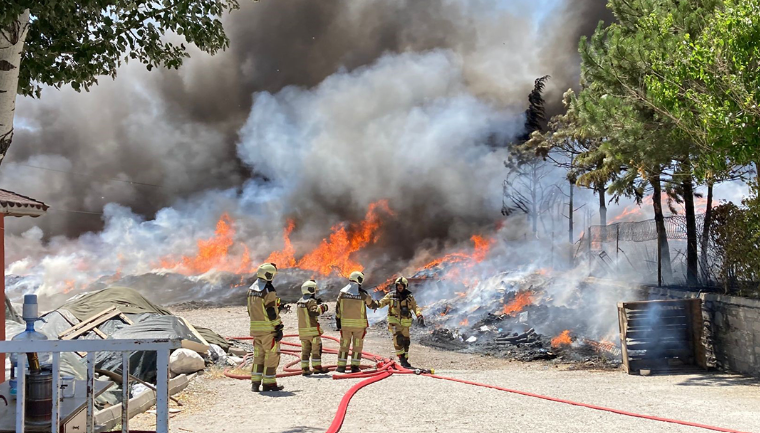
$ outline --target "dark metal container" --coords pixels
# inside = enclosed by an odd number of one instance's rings
[[[33,425],[49,425],[52,418],[52,372],[44,369],[42,371],[36,372],[31,372],[26,375],[26,390],[25,394],[26,404],[26,424]]]

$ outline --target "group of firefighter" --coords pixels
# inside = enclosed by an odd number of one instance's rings
[[[368,327],[367,308],[376,309],[388,306],[388,326],[392,335],[396,354],[402,367],[409,368],[408,358],[410,342],[410,328],[413,322],[412,313],[416,316],[419,323],[424,324],[424,319],[414,298],[408,289],[408,279],[401,277],[395,280],[395,288],[379,301],[375,301],[361,286],[365,278],[363,272],[355,271],[349,275],[349,283],[341,290],[337,299],[335,316],[336,326],[340,333],[340,345],[336,372],[345,373],[348,367],[352,373],[359,372],[364,338]],[[276,372],[280,359],[280,342],[283,337],[284,326],[279,315],[281,306],[272,282],[278,270],[274,263],[264,263],[257,269],[257,279],[249,289],[247,305],[250,322],[250,332],[254,342],[254,356],[251,374],[253,392],[279,391],[284,388],[276,382]],[[328,311],[328,306],[317,296],[318,286],[315,280],[308,280],[301,286],[302,296],[297,303],[298,324],[302,350],[301,360],[302,376],[328,373],[328,369],[322,365],[322,330],[318,321],[319,316]]]

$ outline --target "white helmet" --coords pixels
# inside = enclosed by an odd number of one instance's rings
[[[349,280],[350,282],[354,282],[360,285],[363,283],[365,277],[363,273],[359,271],[355,271],[350,274]]]
[[[310,280],[305,282],[304,282],[301,287],[302,294],[305,295],[315,295],[318,288],[318,286],[315,280]]]
[[[257,278],[265,280],[271,282],[276,274],[277,270],[275,263],[265,263],[260,265],[257,271]]]

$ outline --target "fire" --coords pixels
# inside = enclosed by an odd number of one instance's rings
[[[468,326],[469,324],[468,318],[464,318],[459,324],[461,326]]]
[[[380,211],[390,215],[395,215],[389,206],[387,200],[381,200],[370,204],[364,220],[357,224],[350,224],[340,223],[332,227],[330,237],[323,240],[315,249],[308,253],[299,260],[295,260],[295,252],[290,240],[290,236],[294,228],[293,220],[289,220],[283,234],[284,244],[283,250],[271,253],[267,261],[276,263],[279,269],[296,267],[301,269],[313,271],[321,275],[326,276],[336,271],[340,274],[346,276],[356,269],[360,271],[365,268],[350,257],[354,253],[359,251],[368,245],[377,241],[381,224]]]
[[[333,226],[329,239],[324,239],[318,247],[297,262],[296,267],[317,272],[323,275],[329,275],[335,270],[342,275],[346,276],[356,270],[362,271],[364,267],[350,258],[351,254],[360,250],[369,244],[377,241],[381,224],[378,209],[390,215],[394,215],[388,205],[387,199],[370,204],[364,220],[357,225],[350,225],[347,230],[345,223]]]
[[[425,265],[422,269],[426,270],[443,265],[450,265],[463,262],[480,263],[485,259],[494,241],[493,239],[487,239],[479,235],[473,235],[470,240],[474,243],[474,251],[470,254],[462,252],[457,252],[448,254],[440,258],[434,260]]]
[[[526,307],[534,302],[534,294],[530,291],[524,291],[517,294],[514,300],[503,307],[502,314],[510,315],[522,311]]]
[[[391,289],[396,278],[397,277],[391,277],[381,284],[374,288],[374,292],[380,292],[389,293]]]
[[[564,330],[561,334],[555,337],[551,341],[551,347],[557,348],[563,346],[567,346],[571,344],[572,340],[570,336],[570,330]]]
[[[62,290],[64,294],[67,294],[74,290],[76,286],[76,281],[74,280],[68,280],[64,282],[64,287]]]
[[[282,251],[276,251],[271,253],[265,262],[274,263],[280,268],[287,268],[295,266],[296,261],[294,256],[295,252],[294,248],[291,243],[290,236],[295,227],[295,223],[292,219],[288,219],[283,235],[284,247]]]
[[[208,239],[197,241],[198,253],[194,256],[183,256],[179,261],[166,258],[160,260],[160,267],[167,269],[175,269],[179,272],[188,275],[198,275],[213,270],[237,273],[246,272],[250,267],[250,254],[246,246],[242,256],[239,260],[231,260],[228,254],[234,243],[235,232],[231,217],[225,213],[218,220],[214,236]]]
[[[440,314],[440,316],[444,316],[448,314],[451,310],[451,306],[450,305],[446,305],[444,311],[443,310]]]

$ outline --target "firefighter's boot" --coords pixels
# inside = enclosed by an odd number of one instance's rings
[[[361,370],[359,366],[353,365],[351,367],[351,373],[357,373],[361,372]]]
[[[328,368],[320,367],[314,367],[312,371],[313,371],[314,374],[325,374],[329,373],[329,369]]]
[[[406,354],[399,356],[399,362],[401,366],[408,369],[413,367],[409,364]]]
[[[312,375],[312,371],[307,368],[303,368],[305,369],[302,369],[302,376],[308,376]]]
[[[271,392],[282,391],[284,388],[284,386],[275,384],[264,384],[263,387],[262,392]]]
[[[342,366],[338,366],[335,371],[338,373],[345,373],[346,371],[346,366],[344,365]]]
[[[251,388],[252,392],[260,392],[260,386],[261,384],[256,382],[252,382],[252,384]]]

